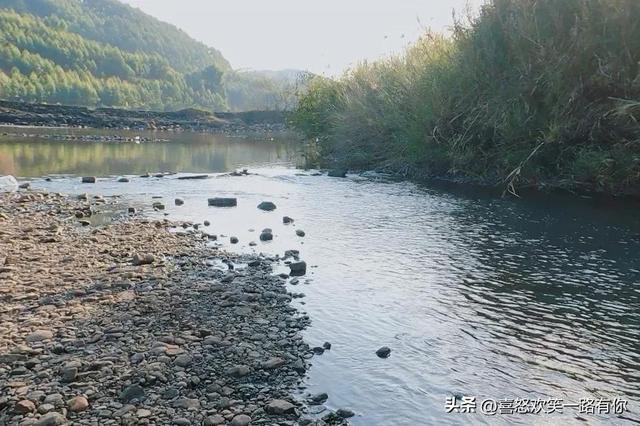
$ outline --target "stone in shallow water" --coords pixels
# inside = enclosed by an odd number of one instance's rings
[[[383,346],[376,351],[376,355],[381,358],[387,358],[390,356],[391,350],[389,347]]]
[[[96,177],[94,176],[88,176],[86,177],[82,177],[81,180],[82,183],[96,183]]]
[[[303,230],[299,229],[296,230],[296,235],[300,237],[304,237],[306,234]]]
[[[290,271],[290,275],[293,276],[302,276],[306,274],[307,265],[305,261],[302,261],[298,262],[293,262],[289,265]]]
[[[259,209],[265,211],[272,211],[276,209],[276,205],[272,202],[268,201],[263,201],[256,207]]]
[[[336,415],[344,419],[349,418],[354,416],[355,414],[354,412],[348,409],[341,409],[343,408],[336,410]]]
[[[209,198],[208,200],[208,204],[209,206],[220,207],[232,207],[237,206],[237,199],[235,198],[226,198],[218,197],[216,198]]]

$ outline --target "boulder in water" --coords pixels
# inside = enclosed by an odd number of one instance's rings
[[[276,209],[276,205],[272,202],[268,201],[263,201],[256,207],[259,209],[265,211],[272,211]]]
[[[216,198],[209,198],[208,200],[208,204],[209,206],[220,207],[232,207],[237,206],[237,199],[235,198],[226,198],[218,197]]]

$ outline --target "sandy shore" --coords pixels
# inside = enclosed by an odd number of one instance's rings
[[[307,407],[291,395],[300,386],[313,352],[299,334],[310,322],[289,304],[293,296],[284,288],[284,279],[272,274],[272,258],[229,255],[206,245],[206,235],[196,231],[184,233],[169,232],[176,224],[133,217],[98,227],[83,223],[95,204],[118,202],[101,199],[80,199],[54,194],[23,192],[0,195],[0,425],[36,425],[81,424],[93,425],[174,424],[178,425],[337,424],[345,421],[332,412],[323,420],[307,417]],[[230,266],[226,271],[210,267],[212,263]]]

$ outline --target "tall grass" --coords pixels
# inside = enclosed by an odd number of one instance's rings
[[[456,24],[450,37],[427,33],[401,56],[359,65],[337,80],[317,78],[301,97],[291,122],[310,137],[318,138],[323,161],[355,169],[380,168],[413,176],[448,175],[509,186],[550,184],[556,186],[581,187],[610,192],[640,192],[640,0],[490,0],[475,17]]]

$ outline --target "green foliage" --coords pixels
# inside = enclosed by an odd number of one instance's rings
[[[112,45],[86,38],[68,30],[74,25],[56,15],[48,15],[44,18],[28,14],[20,14],[12,10],[0,9],[0,27],[4,30],[0,34],[0,72],[4,83],[0,87],[0,98],[37,102],[46,102],[90,106],[113,106],[133,108],[170,109],[193,107],[212,109],[225,109],[226,105],[221,80],[223,71],[211,64],[200,71],[183,75],[162,57],[160,52],[123,50]],[[71,1],[52,4],[44,1],[25,2],[36,11],[62,11],[69,15],[65,5],[74,5],[79,2]],[[88,8],[87,3],[82,3],[84,9]]]
[[[380,167],[419,176],[451,174],[488,182],[535,184],[541,182],[587,186],[591,188],[620,192],[636,191],[640,182],[640,32],[640,3],[635,0],[493,0],[483,7],[480,13],[467,24],[457,23],[450,38],[428,33],[399,57],[360,65],[336,81],[325,81],[302,95],[293,123],[310,137],[324,135],[325,159],[356,168]]]

